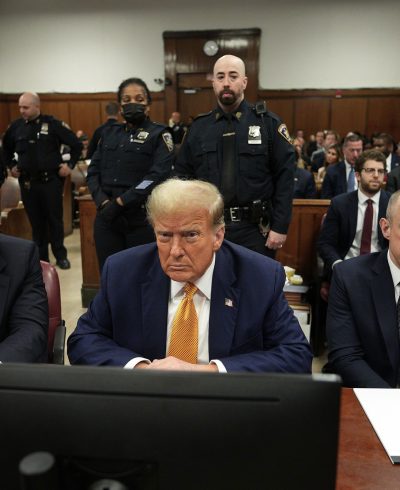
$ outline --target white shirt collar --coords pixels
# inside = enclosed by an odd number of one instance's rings
[[[393,282],[395,289],[398,284],[399,284],[400,280],[400,268],[397,267],[391,259],[389,249],[387,253],[387,258],[392,277]]]
[[[199,291],[209,300],[211,299],[212,278],[215,265],[215,253],[214,253],[212,261],[210,265],[201,277],[194,282]],[[170,296],[171,301],[176,295],[180,294],[184,287],[187,282],[178,282],[171,279]]]
[[[378,191],[373,197],[366,196],[359,188],[358,190],[358,200],[360,204],[364,204],[368,199],[371,199],[375,204],[379,205],[380,193],[382,191]]]

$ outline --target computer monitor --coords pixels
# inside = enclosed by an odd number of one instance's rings
[[[128,489],[149,490],[280,489],[335,489],[340,389],[340,379],[334,375],[318,376],[271,374],[208,374],[203,373],[134,371],[119,368],[5,364],[0,367],[0,406],[2,416],[0,434],[0,489],[8,490],[20,489],[18,464],[23,457],[35,451],[46,451],[55,455],[60,489],[88,489],[91,483],[106,477],[124,483]]]

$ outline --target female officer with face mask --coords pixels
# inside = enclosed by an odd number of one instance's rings
[[[151,121],[148,116],[151,99],[150,93],[145,83],[140,78],[129,78],[121,83],[118,90],[118,100],[121,105],[121,113],[126,122],[125,124],[115,123],[105,129],[89,166],[87,177],[87,184],[97,207],[97,213],[94,225],[94,237],[99,265],[101,270],[107,257],[112,254],[130,247],[151,242],[155,239],[152,229],[146,220],[144,203],[154,187],[170,175],[173,162],[173,144],[171,135],[165,126]]]

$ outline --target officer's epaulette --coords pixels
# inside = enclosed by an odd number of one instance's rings
[[[196,120],[203,117],[208,116],[214,112],[212,111],[208,111],[210,112],[202,113],[201,113],[194,117],[194,120]]]
[[[161,123],[156,121],[151,120],[153,121],[150,122],[157,126],[164,127],[162,128],[167,128],[168,126],[167,127],[165,123]]]

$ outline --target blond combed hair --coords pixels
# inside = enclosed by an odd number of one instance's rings
[[[155,219],[174,214],[189,213],[196,210],[203,209],[208,211],[211,217],[214,226],[224,225],[224,205],[222,196],[216,187],[212,184],[204,181],[196,180],[184,180],[177,178],[171,178],[154,188],[146,203],[147,217],[149,221],[154,227]]]

